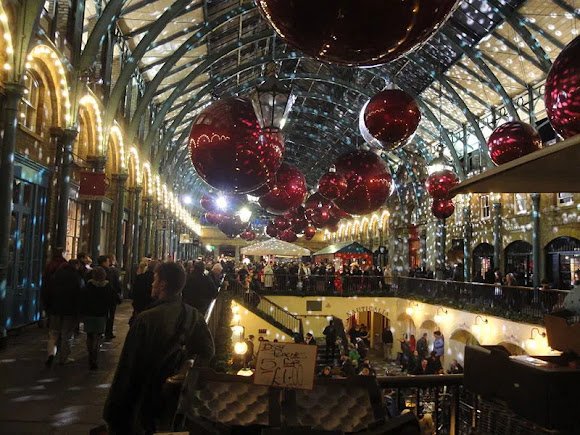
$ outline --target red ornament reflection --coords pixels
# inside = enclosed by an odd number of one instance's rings
[[[459,182],[458,176],[452,171],[448,169],[443,169],[432,174],[426,179],[425,186],[427,191],[432,198],[448,198],[450,190],[456,186]]]
[[[257,3],[264,17],[284,41],[309,55],[324,61],[349,65],[361,65],[372,66],[386,63],[403,55],[428,39],[443,24],[455,7],[457,0],[429,0],[399,1],[369,0],[361,4],[360,0],[319,0],[315,1],[301,0],[259,0]]]
[[[259,125],[250,100],[234,97],[230,97],[214,102],[199,115],[191,129],[189,145],[193,164],[199,176],[214,188],[227,192],[248,193],[256,190],[273,177],[281,164],[284,149],[283,140],[279,133],[263,132]]]
[[[488,146],[491,159],[497,166],[521,157],[538,150],[542,148],[542,141],[536,130],[530,125],[520,121],[511,121],[503,124],[494,130],[488,140]]]
[[[375,138],[385,144],[393,144],[388,148],[393,148],[399,145],[404,145],[413,134],[417,128],[421,119],[421,112],[415,100],[408,94],[402,90],[394,89],[388,89],[380,92],[373,96],[365,107],[364,116],[364,124],[370,134]]]
[[[445,219],[450,217],[454,213],[455,209],[453,201],[450,199],[434,199],[431,209],[433,215],[439,219]]]
[[[275,226],[273,222],[269,222],[266,227],[266,229],[265,231],[268,236],[273,237],[277,237],[279,232],[278,231]]]
[[[580,36],[576,36],[561,52],[554,62],[546,78],[544,102],[545,104],[547,115],[554,130],[564,138],[568,138],[580,133]]]
[[[264,209],[270,213],[280,215],[295,207],[300,206],[304,200],[307,190],[306,181],[302,172],[295,167],[286,163],[282,163],[276,175],[276,185],[271,191],[259,199],[259,203]]]
[[[222,220],[218,225],[218,227],[226,236],[230,238],[234,238],[242,233],[248,224],[242,223],[238,216],[225,216]]]
[[[313,226],[308,226],[304,231],[304,236],[306,240],[310,240],[316,235],[317,229]]]
[[[354,215],[362,215],[370,213],[380,208],[389,196],[392,182],[392,177],[386,164],[382,159],[373,152],[362,150],[355,150],[339,156],[335,162],[335,166],[338,173],[344,176],[347,181],[348,187],[346,192],[338,198],[334,200],[334,204],[347,213]]]
[[[332,200],[340,196],[345,193],[348,187],[346,180],[343,176],[335,172],[329,171],[320,178],[318,184],[318,192],[327,199]]]

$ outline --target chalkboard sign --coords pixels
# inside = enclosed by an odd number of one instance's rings
[[[273,342],[261,342],[258,352],[254,377],[254,384],[283,388],[312,390],[313,386],[317,355],[317,346],[291,343]]]

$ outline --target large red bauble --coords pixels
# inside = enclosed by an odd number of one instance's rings
[[[542,141],[536,130],[530,125],[520,121],[510,121],[501,125],[494,130],[489,138],[487,143],[489,150],[491,159],[497,166],[521,157],[538,150],[542,147]]]
[[[330,205],[329,212],[332,218],[337,218],[338,220],[343,219],[349,219],[353,217],[348,213],[341,209],[333,202]]]
[[[319,179],[318,186],[318,192],[327,199],[332,200],[340,196],[345,193],[348,187],[345,178],[341,175],[335,172],[328,172]]]
[[[340,229],[339,228],[338,224],[334,224],[336,225],[327,226],[328,231],[332,233],[336,232]]]
[[[392,177],[386,164],[382,159],[373,152],[362,150],[355,150],[339,156],[335,162],[335,166],[338,173],[343,175],[347,181],[348,187],[346,192],[338,198],[334,200],[335,205],[347,213],[354,215],[362,215],[370,213],[380,208],[389,196],[392,182]]]
[[[411,1],[361,0],[319,0],[315,1],[303,0],[259,0],[257,3],[263,15],[285,42],[314,57],[324,61],[349,65],[361,65],[372,66],[386,63],[403,55],[428,39],[444,22],[453,10],[457,0],[417,0]]]
[[[306,180],[302,172],[295,167],[286,163],[282,163],[276,175],[276,185],[271,191],[259,199],[259,204],[267,211],[273,214],[283,214],[293,208],[300,206],[304,200],[307,190]]]
[[[291,224],[290,220],[289,220],[282,216],[276,216],[274,219],[274,224],[277,230],[282,231],[287,229],[290,228]]]
[[[547,115],[554,130],[564,138],[568,138],[580,133],[580,36],[576,36],[561,52],[554,62],[550,70],[546,79],[544,101]]]
[[[279,233],[279,232],[276,228],[273,222],[269,222],[266,227],[265,231],[268,236],[273,237],[277,237]]]
[[[205,214],[205,218],[207,222],[211,225],[218,225],[224,219],[224,215],[214,212],[208,212],[206,213]]]
[[[214,102],[199,115],[191,129],[189,145],[193,164],[199,176],[211,186],[222,191],[242,193],[248,193],[256,190],[275,174],[281,164],[284,150],[283,140],[278,133],[264,133],[260,127],[250,100],[234,97],[229,97]]]
[[[253,230],[249,229],[246,229],[245,231],[240,234],[240,238],[247,241],[252,241],[256,238],[256,234]]]
[[[312,209],[310,210],[314,210],[329,205],[329,200],[322,196],[320,192],[315,192],[309,196],[306,200],[304,204],[304,208],[307,210]]]
[[[292,210],[283,216],[291,222],[291,229],[297,234],[301,233],[305,230],[308,225],[308,221],[305,215],[305,211],[304,207],[300,206],[293,210]]]
[[[298,237],[294,231],[290,229],[288,229],[281,232],[280,232],[278,237],[279,239],[290,243],[296,241]]]
[[[319,228],[321,228],[325,226],[328,222],[331,217],[327,207],[321,207],[321,208],[314,210],[311,220],[314,225]]]
[[[453,201],[450,199],[442,198],[444,199],[433,199],[433,203],[431,208],[433,215],[439,219],[445,219],[449,217],[454,213],[455,209]]]
[[[450,190],[459,183],[459,178],[454,172],[448,169],[444,169],[431,174],[427,179],[425,185],[427,192],[434,198],[448,198]]]
[[[338,225],[341,219],[341,218],[334,216],[331,215],[329,219],[326,223],[324,227],[328,229],[328,228],[333,227]]]
[[[243,232],[247,225],[246,223],[241,222],[238,216],[226,216],[218,225],[218,227],[224,234],[230,238],[234,238],[239,235]]]
[[[310,240],[316,235],[317,229],[313,226],[308,226],[304,231],[304,236],[306,240]]]
[[[421,112],[415,100],[408,94],[402,90],[394,89],[388,89],[380,92],[373,96],[365,107],[364,115],[364,123],[370,134],[375,138],[383,143],[392,144],[391,148],[397,145],[404,145],[413,134],[417,128],[421,119]]]

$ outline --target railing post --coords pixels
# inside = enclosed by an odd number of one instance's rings
[[[463,234],[464,240],[464,282],[472,282],[472,265],[471,254],[472,234],[471,211],[471,207],[468,201],[468,205],[463,208],[463,212],[464,230]]]
[[[493,229],[494,251],[494,255],[493,260],[494,264],[494,268],[501,271],[502,270],[501,265],[502,238],[501,235],[502,225],[501,208],[501,204],[499,201],[492,204],[493,210]]]
[[[541,197],[539,193],[534,193],[531,195],[532,199],[532,247],[533,269],[533,284],[535,295],[534,299],[538,299],[538,291],[540,284],[540,253],[541,249],[540,238],[540,201]]]

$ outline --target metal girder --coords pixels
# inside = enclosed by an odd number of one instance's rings
[[[512,100],[499,80],[484,61],[481,57],[481,53],[478,49],[473,49],[463,42],[457,42],[454,35],[448,30],[441,29],[441,32],[446,38],[455,50],[462,50],[469,58],[483,73],[492,85],[491,89],[495,91],[501,98],[508,112],[515,120],[519,120],[520,118],[514,105]]]
[[[552,2],[567,12],[572,14],[576,18],[580,18],[580,9],[576,8],[568,3],[564,0],[551,0]]]
[[[513,76],[513,71],[511,71],[500,63],[496,61],[485,53],[481,52],[482,58],[484,61],[497,69],[507,76],[511,78],[522,87],[526,87],[527,83],[523,80],[517,76]]]
[[[477,95],[453,79],[448,76],[445,76],[447,81],[451,84],[460,89],[468,96],[479,104],[485,108],[490,110],[491,109],[491,105],[487,102],[482,99]]]
[[[543,72],[546,73],[550,70],[552,63],[549,57],[536,38],[527,28],[523,17],[515,10],[507,12],[503,9],[501,4],[499,4],[497,0],[488,0],[488,2],[498,14],[504,18],[504,19],[515,31],[529,47],[538,61]]]
[[[167,24],[177,16],[181,10],[189,4],[190,0],[176,0],[156,21],[139,43],[132,51],[131,56],[127,59],[122,68],[113,89],[110,94],[105,112],[103,124],[106,131],[112,124],[119,105],[126,91],[126,87],[141,59],[158,35],[161,34]]]

